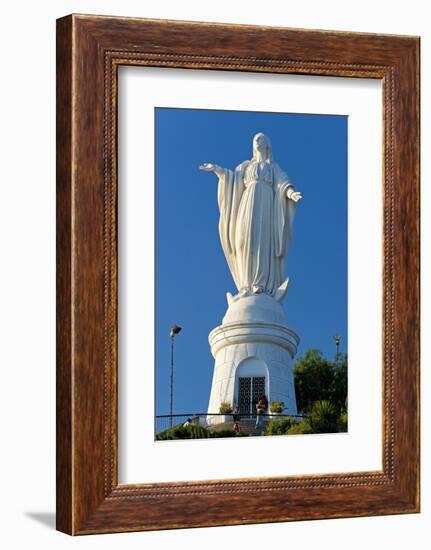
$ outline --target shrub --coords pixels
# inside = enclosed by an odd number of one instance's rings
[[[187,439],[196,439],[207,438],[211,437],[211,433],[206,429],[201,426],[195,425],[191,425],[185,426],[181,425],[177,425],[162,432],[156,435],[156,440],[164,440]]]
[[[231,414],[233,410],[232,406],[230,403],[224,402],[220,404],[219,412],[222,414]]]
[[[211,431],[209,437],[214,438],[221,438],[242,436],[246,436],[247,434],[228,429],[225,429],[221,430],[217,430]]]
[[[294,422],[291,417],[282,417],[282,418],[270,420],[267,425],[263,435],[284,435],[288,433],[288,431]]]
[[[302,421],[296,423],[296,422],[292,423],[292,424],[288,431],[288,435],[304,434],[308,434],[315,433],[311,427],[309,421],[307,420],[302,420]]]
[[[340,415],[338,423],[339,425],[339,432],[347,432],[348,430],[348,418],[347,411],[345,411],[340,414]]]
[[[174,426],[156,435],[156,440],[159,441],[166,440],[189,439],[216,438],[237,437],[245,436],[248,434],[241,433],[230,429],[212,430],[196,425],[191,425],[185,426],[181,425]]]
[[[191,439],[195,439],[208,438],[209,434],[208,430],[201,426],[195,425],[191,425],[186,427],[190,430],[190,437]]]
[[[283,412],[284,408],[284,402],[280,401],[275,401],[270,404],[270,412],[275,413],[279,413]]]

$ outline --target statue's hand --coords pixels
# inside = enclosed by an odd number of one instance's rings
[[[199,166],[199,169],[205,171],[210,172],[214,172],[216,171],[216,167],[214,164],[208,163],[204,163]]]
[[[219,178],[221,177],[223,173],[223,169],[217,165],[209,163],[205,163],[201,165],[200,164],[199,169],[209,172],[214,172]]]
[[[302,198],[301,192],[295,191],[290,194],[289,198],[295,202],[295,203],[299,202]]]

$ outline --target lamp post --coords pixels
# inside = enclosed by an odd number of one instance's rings
[[[334,338],[336,346],[336,352],[335,359],[337,364],[338,364],[339,354],[339,347],[341,339],[341,337],[338,333],[332,338]]]
[[[174,362],[174,338],[183,328],[176,325],[172,325],[170,332],[171,343],[170,372],[170,429],[172,426],[173,400],[173,384]]]

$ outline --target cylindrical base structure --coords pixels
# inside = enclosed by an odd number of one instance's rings
[[[287,322],[281,305],[271,297],[265,294],[243,297],[230,304],[221,326],[215,328],[209,335],[209,341],[215,362],[208,412],[208,424],[223,422],[224,418],[210,415],[219,413],[221,403],[228,403],[233,408],[238,407],[242,415],[255,414],[255,402],[265,393],[269,402],[282,401],[285,407],[284,414],[297,414],[293,372],[293,360],[299,340],[298,336],[287,327]]]

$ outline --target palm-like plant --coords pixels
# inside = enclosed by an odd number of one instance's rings
[[[313,433],[332,433],[340,431],[338,423],[339,419],[339,414],[335,406],[327,400],[320,400],[314,402],[309,412],[308,421]]]

